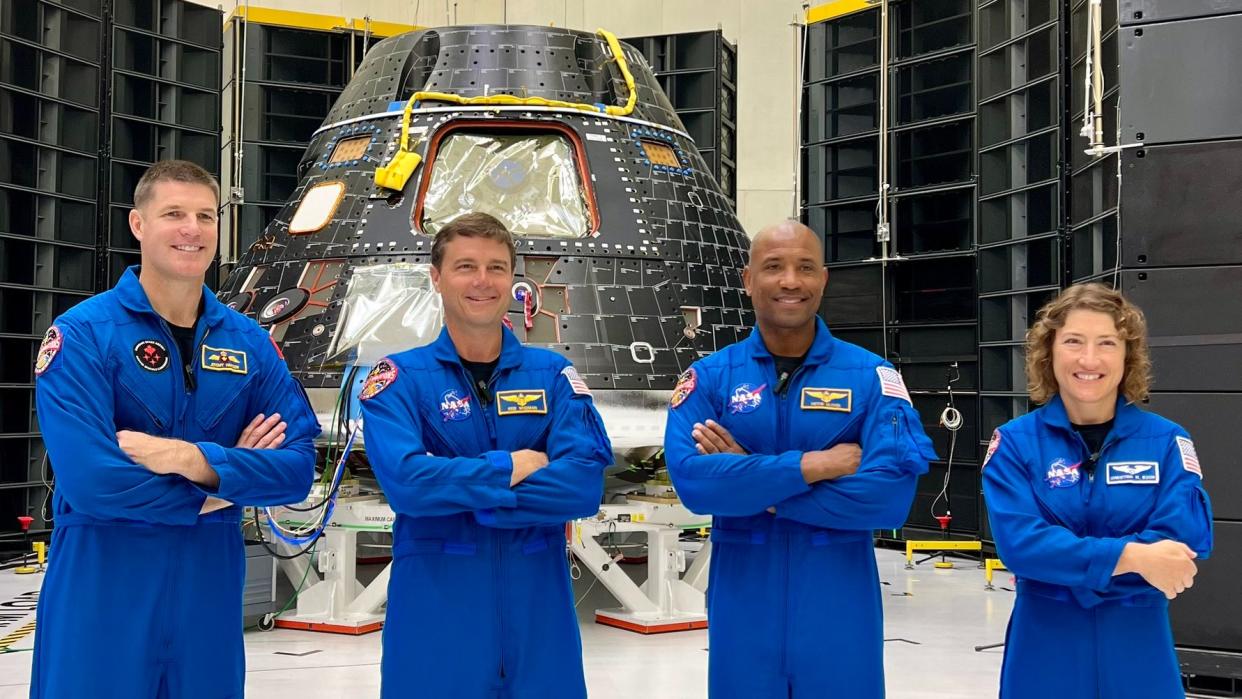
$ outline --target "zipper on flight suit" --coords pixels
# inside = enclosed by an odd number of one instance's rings
[[[1095,473],[1096,467],[1102,454],[1116,441],[1114,437],[1115,425],[1114,430],[1110,430],[1099,450],[1093,453],[1087,446],[1081,434],[1076,430],[1072,430],[1076,436],[1085,454],[1084,465],[1089,464],[1086,489],[1084,487],[1083,499],[1084,505],[1089,502],[1094,489]]]
[[[499,530],[489,527],[482,527],[487,533],[493,561],[493,581],[495,593],[494,600],[497,618],[499,643],[498,652],[498,677],[503,681],[506,675],[504,664],[504,616],[502,610],[501,580],[500,569],[502,563],[500,535]],[[458,365],[462,376],[479,405],[488,433],[490,451],[498,448],[495,418],[490,409],[491,400],[484,402],[473,377],[459,361]],[[485,386],[489,396],[494,396],[494,387],[499,371],[499,363]]]
[[[193,370],[194,366],[193,357],[181,357],[181,350],[166,320],[161,317],[161,324],[170,342],[171,351],[174,351],[178,359],[178,364],[182,370],[181,375],[184,392],[188,395],[196,390],[197,386]],[[210,331],[208,327],[195,345],[195,357],[200,353]]]
[[[791,564],[791,547],[788,532],[782,532],[784,564],[781,569],[782,578],[779,589],[783,589],[785,602],[782,606],[780,623],[781,637],[780,661],[782,675],[787,674],[789,665],[787,656],[790,612],[789,605],[792,598],[789,587],[789,568]],[[789,387],[793,384],[794,380],[801,371],[804,365],[799,365],[782,380],[781,375],[776,373],[775,360],[773,360],[777,381],[772,391],[777,398],[778,427],[777,434],[779,453],[785,450],[788,431],[787,426],[786,414],[788,407],[786,399]],[[772,541],[773,546],[777,543]]]
[[[193,363],[192,358],[182,358],[180,348],[166,320],[161,317],[161,324],[170,342],[171,347],[170,352],[175,352],[178,361],[178,365],[182,367],[181,380],[184,395],[189,398],[196,390],[196,382],[193,371]],[[180,424],[182,436],[188,433],[188,422],[191,411],[184,404],[179,421],[174,411],[173,424]],[[202,336],[195,345],[195,356],[199,355],[211,328],[205,328]],[[182,359],[188,359],[187,363],[182,363]]]

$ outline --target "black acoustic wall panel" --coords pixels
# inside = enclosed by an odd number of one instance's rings
[[[138,253],[127,223],[133,188],[147,164],[157,159],[181,157],[196,161],[214,173],[219,172],[220,11],[183,0],[0,0],[0,548],[20,546],[16,516],[34,516],[33,533],[44,534],[52,522],[44,517],[50,475],[34,405],[33,365],[39,342],[54,318],[94,293],[106,290]]]
[[[1242,82],[1235,77],[1242,72],[1242,18],[1239,14],[1122,27],[1120,31],[1122,115],[1121,142],[1154,144],[1242,136],[1242,120],[1237,117],[1242,108]]]
[[[95,292],[98,241],[100,153],[103,41],[105,25],[102,3],[86,1],[59,3],[48,0],[0,0],[0,550],[7,551],[23,547],[17,516],[33,516],[32,532],[42,536],[51,525],[43,515],[49,491],[45,484],[45,454],[35,410],[33,366],[39,344],[53,318]]]
[[[101,172],[101,210],[105,211],[107,236],[103,244],[100,275],[103,290],[117,281],[128,266],[140,262],[138,243],[132,236],[128,222],[134,188],[149,164],[158,160],[177,158],[197,163],[218,178],[220,174],[221,11],[186,1],[112,0],[108,48],[109,68],[104,95],[112,96],[107,108],[105,142],[110,150],[110,162]]]
[[[1146,408],[1179,424],[1189,432],[1195,443],[1196,451],[1203,466],[1205,479],[1204,483],[1212,500],[1215,517],[1220,520],[1242,521],[1242,456],[1237,447],[1237,435],[1242,434],[1242,393],[1158,393],[1153,394]]]
[[[1070,129],[1062,166],[1069,171],[1065,173],[1066,197],[1065,216],[1068,220],[1067,283],[1097,280],[1110,281],[1119,263],[1117,255],[1118,206],[1117,177],[1118,155],[1111,153],[1099,156],[1085,154],[1090,142],[1079,134],[1087,107],[1082,87],[1087,79],[1088,25],[1091,3],[1087,0],[1071,0],[1062,38],[1067,55],[1068,68],[1063,77],[1068,81],[1061,97],[1062,107],[1068,103],[1069,119],[1064,128]],[[1103,83],[1102,114],[1104,142],[1115,145],[1119,88],[1118,63],[1118,35],[1117,0],[1107,0],[1102,4],[1101,61]]]
[[[887,261],[880,261],[881,247],[877,239],[880,159],[879,83],[882,69],[879,49],[880,11],[871,9],[808,25],[803,91],[802,154],[802,220],[823,237],[829,281],[821,314],[833,329],[881,353],[901,371],[942,458],[920,484],[908,524],[917,529],[939,528],[929,509],[941,489],[947,465],[949,432],[938,424],[952,376],[955,406],[968,417],[957,436],[949,505],[954,514],[954,531],[969,535],[978,533],[978,336],[975,263],[977,230],[976,81],[975,1],[971,0],[915,0],[892,4],[889,15],[890,47],[887,63],[890,74],[887,134],[890,242]],[[1003,152],[1002,157],[1017,157],[1026,151],[1024,144]],[[944,514],[946,502],[936,503],[936,514]]]
[[[737,48],[718,30],[629,38],[622,39],[642,52],[674,110],[728,198],[736,203],[736,122]]]
[[[1242,127],[1236,115],[1242,104],[1242,92],[1234,76],[1242,63],[1242,16],[1235,1],[1124,3],[1121,9],[1119,95],[1122,155],[1118,248],[1121,267],[1120,286],[1147,313],[1154,374],[1152,408],[1185,425],[1197,442],[1204,467],[1205,485],[1215,505],[1215,546],[1212,559],[1202,562],[1195,587],[1171,605],[1172,627],[1188,688],[1210,690],[1217,696],[1236,696],[1242,685],[1242,599],[1237,594],[1242,562],[1242,480],[1237,464],[1237,436],[1242,425],[1242,306],[1242,248],[1235,218],[1238,207],[1238,140]]]
[[[1211,558],[1199,563],[1200,570],[1193,588],[1170,604],[1170,613],[1174,636],[1178,645],[1215,650],[1242,650],[1242,624],[1237,623],[1242,607],[1238,600],[1238,580],[1242,578],[1242,522],[1227,522],[1217,521],[1214,530],[1214,549]]]
[[[1125,242],[1122,249],[1122,265],[1135,267],[1242,264],[1242,166],[1242,139],[1220,142],[1152,146],[1123,151],[1121,205],[1124,212]]]
[[[1145,311],[1149,327],[1149,341],[1155,374],[1155,389],[1161,391],[1242,391],[1242,302],[1242,266],[1208,267],[1122,271],[1120,289]]]
[[[1211,16],[1234,12],[1242,12],[1242,0],[1120,0],[1120,12],[1122,24],[1146,23]]]

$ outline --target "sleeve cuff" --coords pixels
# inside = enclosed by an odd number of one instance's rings
[[[1129,539],[1120,538],[1118,539],[1104,539],[1099,542],[1098,550],[1092,560],[1087,573],[1087,581],[1092,590],[1106,590],[1110,586],[1113,574],[1121,554]]]
[[[787,490],[790,497],[812,491],[812,485],[806,482],[802,473],[801,462],[804,452],[794,451],[788,451],[778,456],[776,469],[782,489]]]
[[[219,479],[219,484],[214,490],[196,483],[191,483],[203,494],[230,500],[227,494],[229,488],[232,484],[235,474],[229,463],[227,449],[213,442],[196,442],[195,445],[203,455],[209,465],[216,473]]]
[[[517,507],[517,493],[510,487],[513,471],[512,453],[501,450],[495,450],[484,453],[484,458],[492,468],[492,472],[489,476],[488,485],[499,489],[496,507]]]

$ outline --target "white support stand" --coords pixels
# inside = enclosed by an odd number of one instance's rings
[[[622,608],[596,610],[596,622],[645,634],[706,628],[705,594],[710,547],[707,543],[687,572],[685,552],[679,546],[679,534],[686,528],[710,526],[710,519],[692,514],[678,502],[652,498],[631,497],[631,504],[603,506],[598,517],[574,521],[571,549],[578,558],[621,603]],[[598,542],[595,537],[616,532],[646,532],[648,547],[648,577],[641,586],[636,584]]]
[[[687,571],[687,556],[678,543],[683,529],[709,527],[711,518],[695,515],[673,499],[631,495],[629,504],[604,506],[597,517],[573,521],[572,552],[622,604],[622,608],[597,610],[596,622],[646,634],[706,628],[705,594],[710,558],[710,543],[706,543]],[[279,627],[358,635],[382,628],[391,563],[369,585],[363,586],[356,578],[357,534],[362,531],[391,532],[395,515],[379,495],[338,499],[334,515],[317,548],[314,562],[318,573],[304,557],[280,561],[280,567],[294,585],[308,581],[298,597],[296,612],[281,615],[274,624]],[[617,532],[646,532],[648,548],[648,579],[640,586],[628,576],[598,542],[595,537]],[[288,509],[275,512],[284,524],[295,524],[306,515]],[[281,551],[293,551],[281,542]]]
[[[391,531],[394,514],[378,495],[338,499],[335,512],[316,549],[315,564],[324,577],[307,568],[312,564],[302,557],[280,561],[280,567],[295,587],[306,577],[307,585],[298,596],[296,613],[284,613],[274,622],[277,627],[356,635],[362,635],[382,628],[385,614],[382,610],[387,600],[387,589],[391,568],[391,563],[368,585],[362,585],[356,578],[357,536],[362,531]],[[276,514],[294,517],[303,515],[291,510],[282,510]],[[282,550],[291,550],[282,541]]]

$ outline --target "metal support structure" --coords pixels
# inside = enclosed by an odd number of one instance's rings
[[[570,550],[605,586],[621,604],[621,608],[596,610],[596,619],[598,623],[646,634],[706,628],[705,595],[710,548],[707,542],[687,570],[686,556],[679,543],[680,533],[687,527],[705,526],[711,521],[692,514],[676,501],[663,504],[639,501],[630,504],[604,506],[597,517],[573,522]],[[618,532],[642,532],[646,534],[648,548],[647,579],[642,585],[636,584],[594,537]]]
[[[318,571],[307,569],[312,565],[303,556],[280,561],[281,569],[295,586],[305,579],[310,585],[298,594],[296,611],[281,615],[276,621],[277,627],[356,635],[364,634],[380,629],[383,625],[391,563],[367,586],[359,582],[356,575],[357,535],[363,531],[390,532],[395,515],[379,495],[339,499],[333,520],[325,530],[316,552],[314,563]],[[292,552],[292,548],[282,542],[282,552]]]

